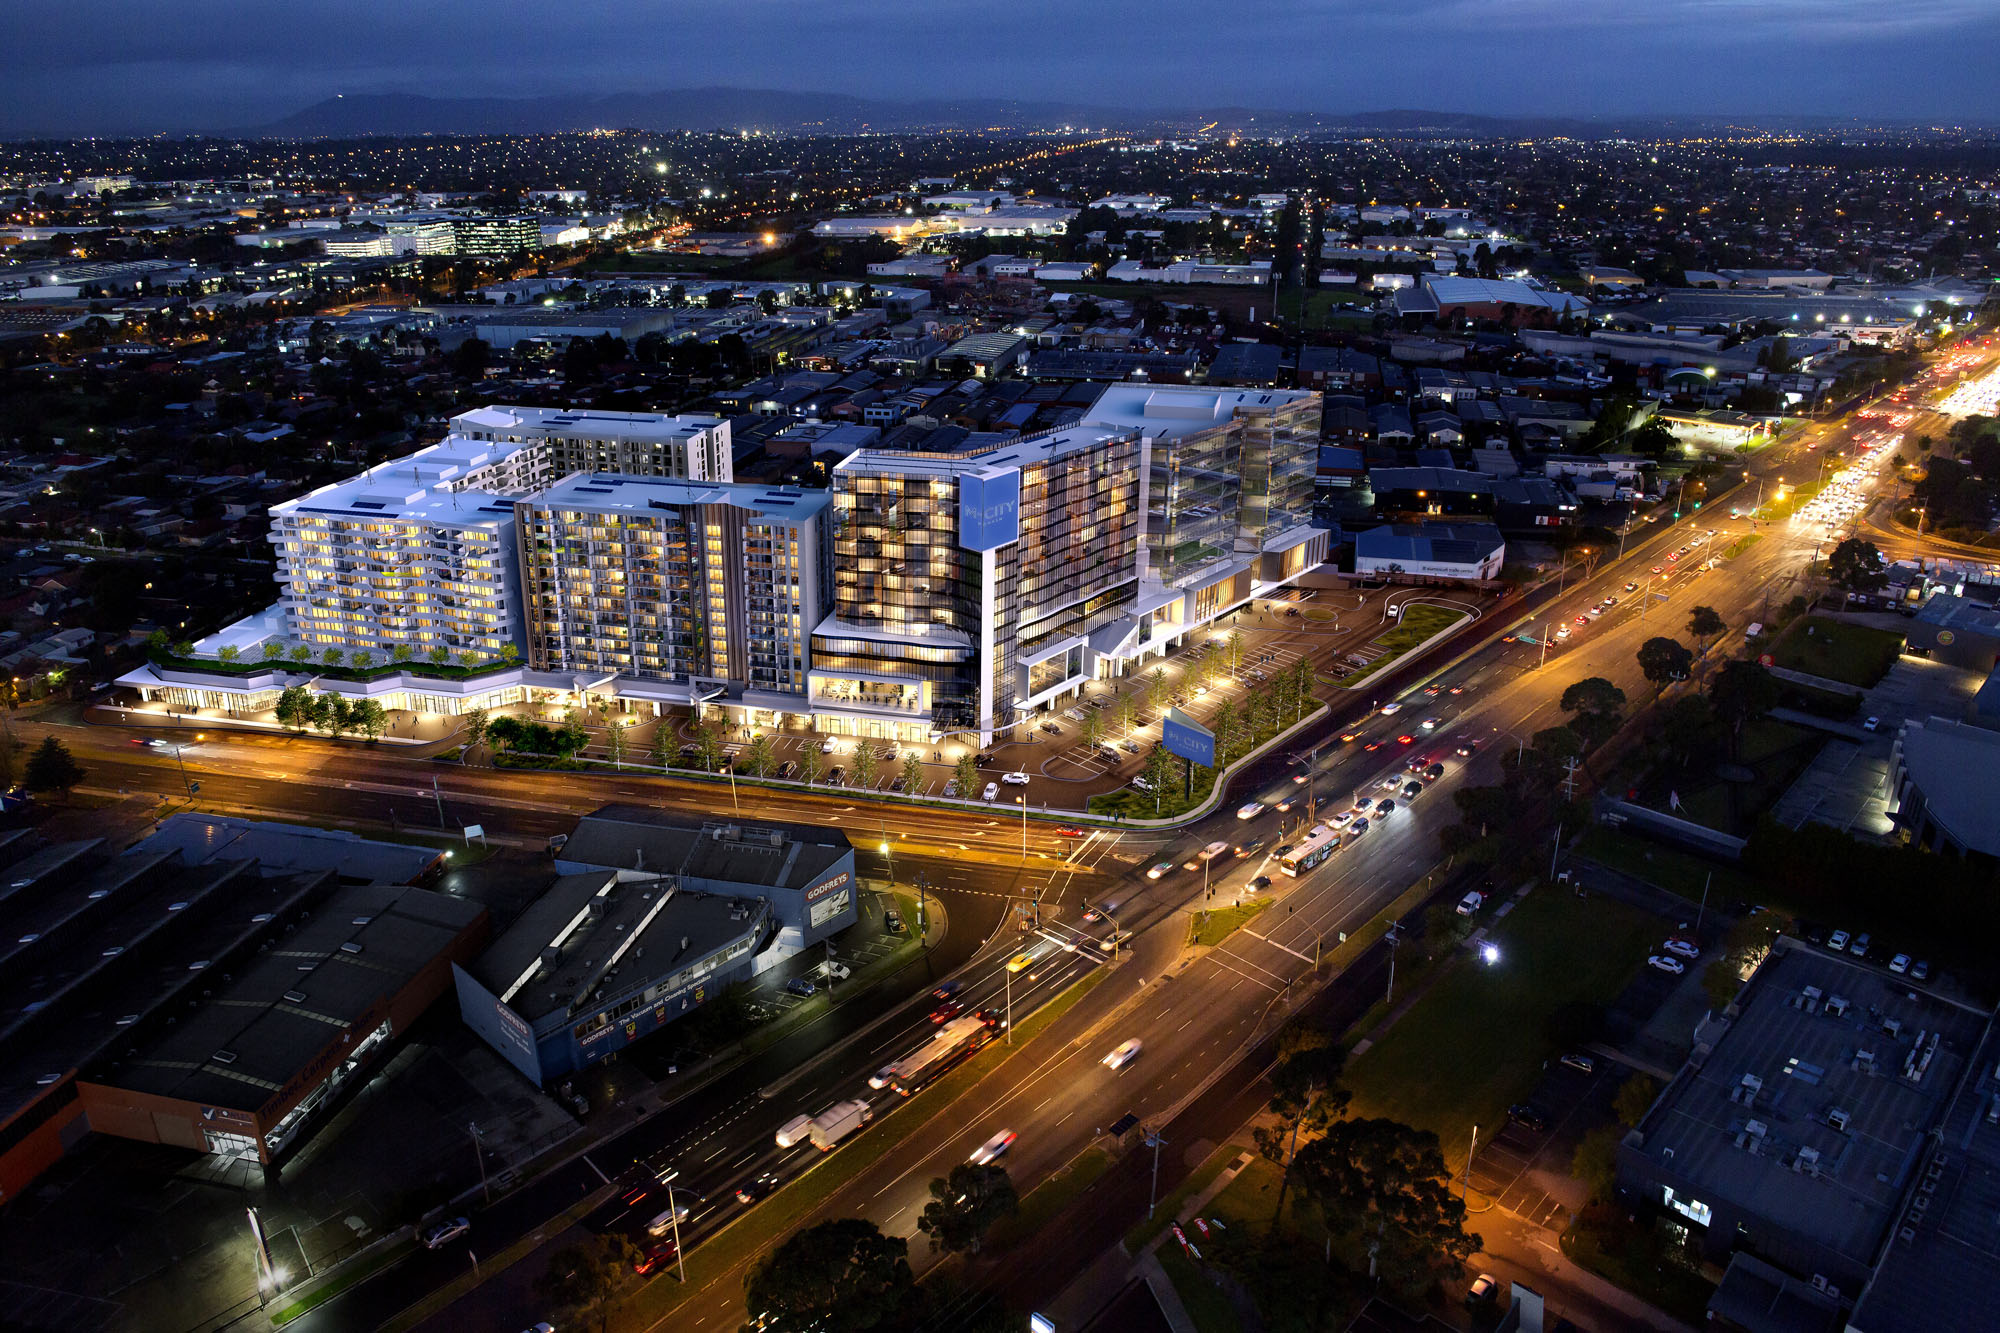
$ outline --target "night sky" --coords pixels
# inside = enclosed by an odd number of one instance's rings
[[[8,0],[0,6],[0,132],[96,133],[256,127],[335,93],[412,92],[438,96],[517,96],[721,85],[842,92],[881,97],[1003,96],[1129,108],[1247,107],[1345,112],[1413,108],[1505,115],[1821,115],[2000,122],[2000,0],[1210,0],[1018,0],[1001,6],[934,0],[310,0]]]

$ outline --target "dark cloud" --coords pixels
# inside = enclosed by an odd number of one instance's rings
[[[1018,0],[1003,8],[939,0],[568,0],[84,0],[83,5],[11,4],[0,21],[0,129],[97,132],[255,125],[340,91],[496,96],[720,85],[801,88],[881,96],[1006,95],[1133,107],[1235,105],[1344,111],[1414,106],[1501,114],[1786,113],[2000,120],[2000,7],[1989,0],[1264,0],[1193,4],[1180,0]]]

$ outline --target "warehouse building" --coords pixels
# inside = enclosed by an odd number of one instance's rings
[[[701,893],[676,875],[638,875],[613,869],[594,869],[563,875],[475,963],[453,965],[461,1013],[468,1026],[533,1083],[544,1087],[651,1034],[747,977],[771,927],[770,900]]]
[[[649,807],[613,804],[584,816],[560,850],[556,865],[564,874],[609,869],[627,878],[672,875],[686,891],[769,902],[772,912],[777,952],[763,965],[824,940],[858,920],[854,852],[845,834],[835,828],[767,821],[747,823],[692,819]]]

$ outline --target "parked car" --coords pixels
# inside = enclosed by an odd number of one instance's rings
[[[787,982],[785,989],[788,993],[804,998],[813,996],[816,989],[814,983],[809,979],[802,977],[796,977]]]
[[[1522,1103],[1508,1107],[1507,1117],[1510,1122],[1519,1124],[1532,1131],[1540,1132],[1547,1129],[1548,1121],[1546,1114],[1539,1108],[1530,1104]]]
[[[999,793],[999,787],[997,783],[989,782],[984,787],[982,799],[987,802],[992,802],[996,800]]]
[[[1002,782],[1009,785],[1027,785],[1030,780],[1029,775],[1024,771],[1016,770],[1003,775]]]
[[[1647,962],[1649,966],[1666,973],[1678,976],[1685,972],[1685,964],[1672,956],[1654,955],[1648,958]]]
[[[1888,966],[1892,973],[1900,975],[1907,973],[1912,961],[1909,955],[1905,953],[1898,953],[1893,957]]]
[[[1825,942],[1828,949],[1835,952],[1843,952],[1847,949],[1850,939],[1849,933],[1844,930],[1836,930],[1827,937]]]
[[[1855,937],[1849,946],[1850,954],[1857,957],[1867,957],[1871,943],[1871,937],[1866,931]]]
[[[1482,1273],[1475,1278],[1468,1290],[1467,1301],[1473,1303],[1497,1299],[1498,1287],[1498,1280],[1490,1274]]]
[[[1699,946],[1692,941],[1679,937],[1673,937],[1665,941],[1663,947],[1667,951],[1684,959],[1691,960],[1699,957],[1700,951]]]
[[[1912,964],[1909,974],[1912,980],[1920,982],[1927,981],[1931,973],[1930,964],[1925,960],[1919,959]]]
[[[1483,906],[1484,896],[1481,892],[1475,890],[1466,892],[1457,905],[1456,914],[1463,916],[1472,916]]]
[[[1586,1075],[1594,1073],[1595,1067],[1594,1057],[1581,1053],[1571,1052],[1563,1054],[1560,1058],[1560,1063],[1564,1066]]]

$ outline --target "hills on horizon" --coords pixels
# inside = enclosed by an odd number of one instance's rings
[[[565,133],[597,129],[851,133],[989,129],[1050,130],[1070,126],[1109,129],[1192,130],[1213,122],[1225,129],[1459,134],[1612,137],[1638,126],[1668,123],[1662,118],[1588,120],[1554,117],[1511,117],[1416,109],[1344,114],[1217,107],[1181,110],[1124,110],[1084,104],[993,98],[953,99],[878,99],[838,93],[719,87],[581,96],[445,98],[403,93],[338,95],[241,134],[274,138],[346,138],[380,136]]]

